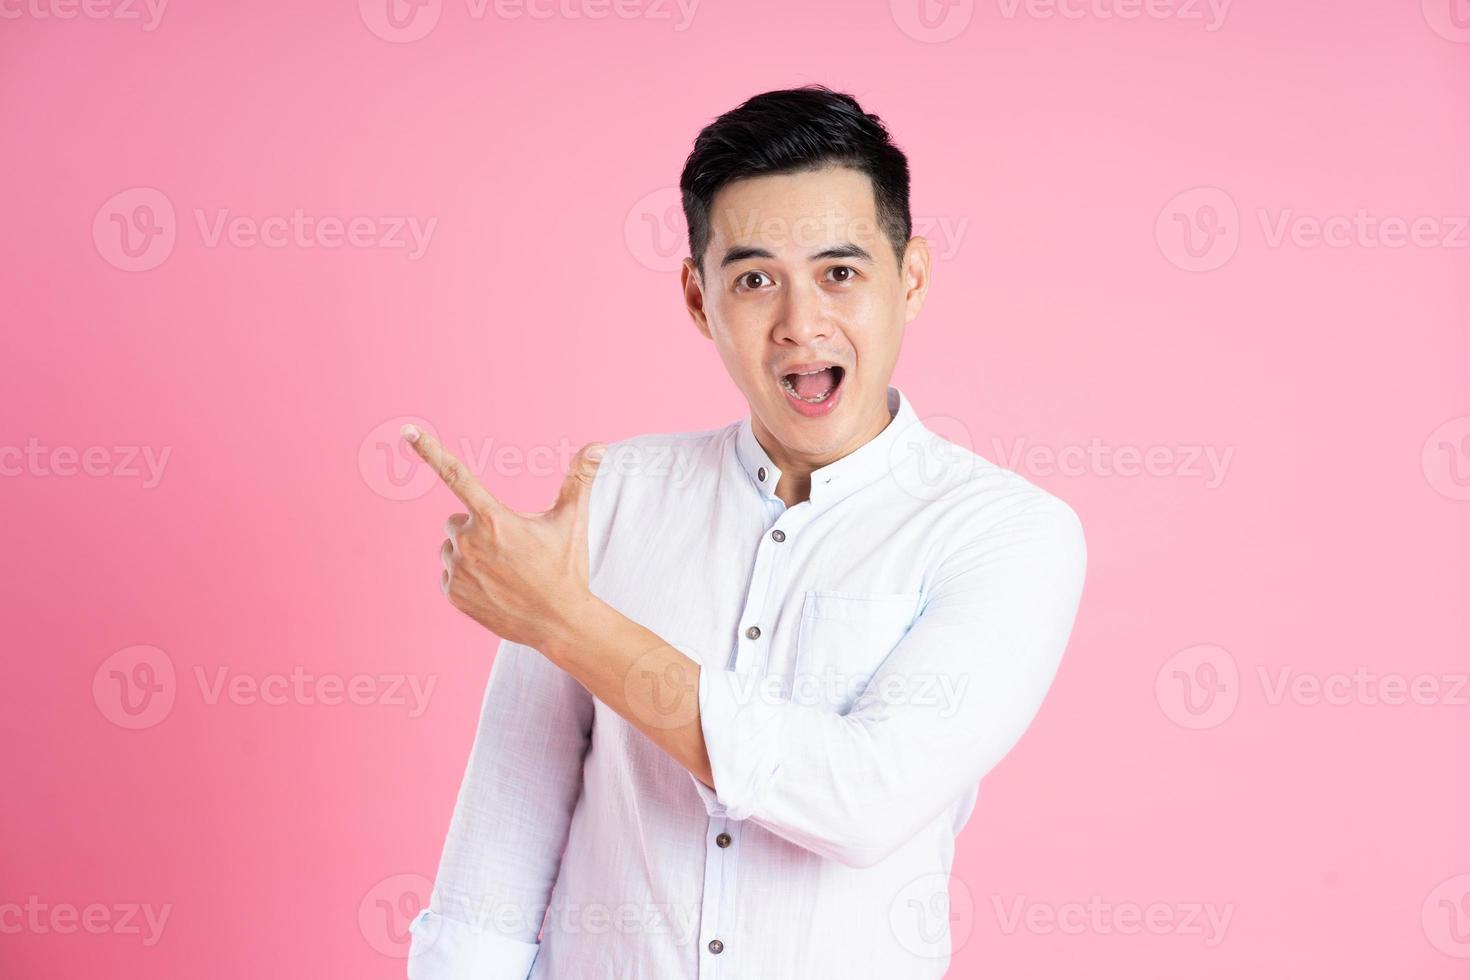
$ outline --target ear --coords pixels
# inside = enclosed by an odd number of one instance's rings
[[[913,236],[906,245],[901,270],[901,277],[905,295],[905,325],[913,321],[919,314],[923,307],[930,282],[932,259],[927,239],[921,236]]]
[[[712,339],[704,307],[704,283],[693,259],[686,257],[681,270],[681,287],[683,291],[686,307],[697,328],[706,339]]]

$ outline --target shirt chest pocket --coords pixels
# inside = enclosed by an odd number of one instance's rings
[[[809,591],[805,594],[798,629],[792,697],[797,703],[825,705],[844,715],[891,651],[900,642],[914,620],[920,600],[920,593],[882,593]]]

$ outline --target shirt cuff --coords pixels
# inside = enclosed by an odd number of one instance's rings
[[[527,980],[541,944],[522,942],[472,927],[424,908],[409,924],[411,938],[407,974],[408,980]]]
[[[756,676],[701,666],[697,692],[702,730],[715,788],[711,789],[693,775],[689,774],[709,816],[741,821],[751,815],[779,767],[780,724],[786,706]]]

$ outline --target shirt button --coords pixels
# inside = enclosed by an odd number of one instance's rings
[[[757,472],[758,480],[764,482],[767,477],[767,471],[764,467],[760,467]]]
[[[712,939],[708,945],[709,950],[714,954],[718,954],[722,952],[724,945],[719,939]]]
[[[721,848],[726,848],[731,844],[732,840],[731,836],[727,833],[721,832],[716,838],[717,845]]]
[[[775,541],[780,542],[785,541],[785,533],[780,529],[776,529],[771,532],[771,536]]]
[[[753,640],[759,638],[761,631],[758,626],[751,626],[745,631],[747,637]]]

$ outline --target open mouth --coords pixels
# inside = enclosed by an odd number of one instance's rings
[[[843,379],[845,371],[841,366],[832,365],[809,372],[785,374],[779,381],[788,394],[801,401],[810,404],[820,404],[828,400],[837,390]]]

